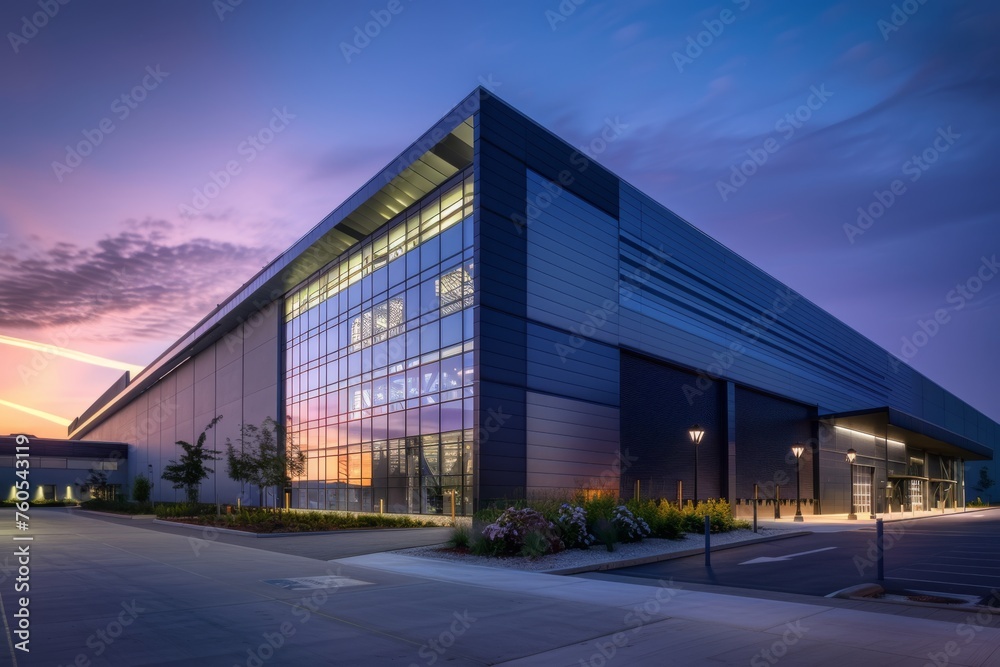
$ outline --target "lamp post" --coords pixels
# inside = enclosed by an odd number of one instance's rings
[[[846,458],[847,462],[849,462],[850,482],[849,490],[850,500],[850,512],[848,516],[848,520],[856,520],[857,518],[855,511],[854,496],[854,477],[853,473],[854,469],[854,463],[856,459],[856,452],[853,448],[847,449]]]
[[[698,449],[705,432],[703,428],[700,425],[696,424],[688,428],[689,436],[695,447],[695,459],[694,490],[694,504],[697,505],[698,497]]]
[[[800,458],[805,448],[801,443],[796,443],[792,445],[791,450],[795,456],[796,460],[796,513],[794,517],[794,522],[803,522],[804,520],[801,511],[800,477]]]

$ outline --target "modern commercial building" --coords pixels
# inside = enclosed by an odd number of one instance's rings
[[[101,494],[109,498],[124,496],[128,490],[128,444],[113,442],[80,442],[12,435],[0,437],[0,478],[10,481],[10,486],[4,489],[2,498],[7,501],[26,500],[35,503],[43,501],[75,501],[88,500]],[[95,488],[95,481],[100,481],[101,489]]]
[[[1000,440],[1000,426],[694,227],[481,88],[476,90],[382,171],[203,320],[134,379],[126,378],[70,426],[71,438],[128,441],[131,474],[153,468],[155,477],[176,453],[175,439],[192,440],[216,414],[224,417],[209,434],[210,447],[236,437],[240,425],[275,416],[309,456],[306,472],[292,482],[291,505],[302,508],[425,513],[449,511],[452,497],[460,514],[491,501],[583,489],[677,497],[724,497],[742,506],[752,496],[794,498],[798,475],[806,512],[846,513],[852,501],[863,518],[874,512],[962,505],[965,461],[989,459]],[[227,478],[221,461],[219,477],[205,481],[201,497],[231,502],[244,490]],[[590,145],[596,151],[615,134],[611,123]],[[705,432],[697,448],[688,433],[696,422]],[[159,483],[154,496],[171,500],[173,491]],[[801,459],[791,454],[793,443],[803,443]]]

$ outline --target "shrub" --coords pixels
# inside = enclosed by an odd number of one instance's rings
[[[451,536],[448,541],[448,545],[453,548],[460,549],[467,549],[470,547],[471,535],[469,528],[463,525],[454,526]]]
[[[124,514],[149,514],[153,513],[152,507],[147,503],[131,503],[121,499],[115,500],[91,499],[80,503],[80,507],[87,510]]]
[[[638,501],[634,499],[628,501],[626,505],[636,517],[643,519],[647,524],[650,530],[650,537],[662,539],[678,539],[684,534],[682,513],[678,508],[664,500],[656,501],[649,499]]]
[[[615,542],[618,541],[618,531],[611,519],[600,517],[592,523],[591,529],[597,541],[605,546],[608,552],[613,552]]]
[[[152,486],[149,478],[143,475],[137,475],[133,483],[132,496],[134,500],[141,503],[147,503],[150,499]]]
[[[637,518],[626,506],[622,505],[616,508],[612,522],[617,532],[618,541],[625,543],[641,541],[645,537],[649,536],[651,530],[644,519]]]
[[[710,522],[710,531],[714,533],[750,528],[748,521],[734,519],[728,502],[721,500],[710,499],[700,502],[695,506],[690,504],[685,506],[682,511],[682,521],[685,532],[704,534],[704,517],[708,515]]]
[[[536,558],[544,555],[550,552],[551,548],[551,543],[549,538],[540,531],[532,530],[524,536],[522,549],[520,555],[530,558]]]
[[[576,548],[585,549],[595,543],[596,539],[588,530],[586,511],[581,507],[563,503],[559,509],[555,524],[559,530],[561,539],[566,548]]]
[[[537,533],[547,546],[544,553],[554,553],[562,549],[563,545],[557,534],[555,525],[538,512],[529,508],[518,509],[510,506],[495,521],[484,528],[482,534],[484,538],[494,544],[494,550],[500,555],[515,555],[524,551],[526,539],[530,539],[532,548],[537,550],[538,538],[528,536],[532,533]]]

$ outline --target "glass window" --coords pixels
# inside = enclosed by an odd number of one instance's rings
[[[420,347],[421,353],[428,353],[440,348],[439,322],[432,322],[421,327],[421,343]]]
[[[441,343],[442,348],[461,342],[463,339],[463,313],[455,313],[441,319],[440,323]]]

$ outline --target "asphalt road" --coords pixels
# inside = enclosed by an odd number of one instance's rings
[[[712,553],[712,568],[705,568],[703,555],[614,570],[607,574],[654,580],[671,579],[675,581],[822,596],[856,584],[879,583],[888,591],[917,590],[980,596],[1000,595],[1000,509],[885,524],[885,582],[877,582],[875,527],[848,531],[820,533]],[[579,576],[601,578],[600,573]]]

